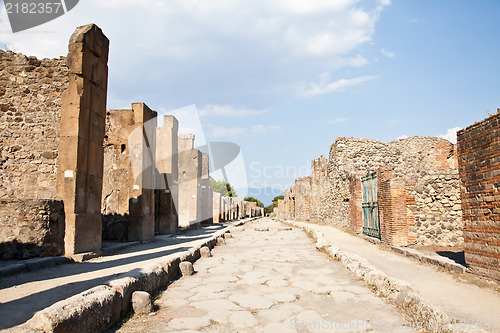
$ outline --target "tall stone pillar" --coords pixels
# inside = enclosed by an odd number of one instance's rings
[[[200,223],[201,199],[201,186],[202,164],[202,153],[198,150],[194,149],[194,140],[195,138],[193,134],[180,134],[178,143],[179,155],[178,161],[179,175],[179,207],[178,211],[179,227],[187,227]]]
[[[201,211],[201,223],[213,223],[213,193],[209,176],[209,155],[205,153],[202,153],[202,164],[201,187],[202,196]]]
[[[155,164],[157,113],[149,108],[145,103],[132,103],[132,109],[134,119],[135,127],[129,138],[129,143],[132,154],[130,155],[133,174],[133,181],[130,202],[130,221],[128,229],[128,238],[132,241],[142,241],[154,239],[154,212]]]
[[[101,250],[101,201],[103,170],[103,144],[105,125],[108,69],[107,65],[108,59],[109,41],[98,26],[93,24],[77,28],[70,39],[67,61],[69,69],[69,85],[62,97],[61,119],[58,162],[57,169],[57,182],[58,192],[65,205],[65,252],[67,255]]]
[[[177,210],[178,204],[178,121],[173,115],[165,115],[162,128],[157,128],[156,163],[157,174],[156,185],[156,213],[155,230],[160,234],[173,234],[177,232],[178,222]]]
[[[222,218],[221,216],[222,211],[221,207],[222,201],[221,194],[217,192],[213,192],[213,215],[212,213],[213,219],[213,223],[220,223]]]

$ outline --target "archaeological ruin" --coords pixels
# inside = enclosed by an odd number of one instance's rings
[[[157,128],[157,113],[144,103],[133,103],[130,109],[112,109],[107,106],[108,59],[109,41],[97,25],[90,24],[76,29],[69,42],[67,57],[41,60],[8,51],[0,51],[1,86],[0,91],[0,120],[2,152],[0,167],[1,187],[0,258],[4,260],[66,255],[77,259],[84,254],[100,253],[102,241],[151,241],[156,235],[175,234],[179,228],[209,223],[219,223],[248,216],[263,216],[263,210],[240,198],[222,197],[212,192],[209,176],[209,155],[194,148],[194,134],[178,134],[179,123],[171,114],[164,116],[162,127]]]
[[[67,57],[41,60],[8,51],[0,51],[1,88],[0,119],[2,153],[0,161],[1,199],[0,257],[4,260],[66,255],[99,254],[103,241],[150,241],[157,235],[175,234],[181,228],[264,215],[264,209],[239,197],[226,197],[212,191],[210,184],[210,155],[196,148],[194,134],[179,133],[179,123],[173,115],[164,115],[162,127],[158,127],[157,112],[144,103],[133,103],[129,109],[113,109],[107,102],[109,40],[97,26],[91,24],[76,29],[69,42]],[[321,156],[312,161],[311,175],[297,180],[285,193],[272,214],[282,220],[292,219],[338,225],[394,247],[421,246],[464,247],[467,264],[476,274],[500,280],[499,247],[499,164],[499,112],[459,132],[457,145],[440,138],[416,136],[387,143],[376,140],[338,137],[331,146],[328,157]]]
[[[273,215],[282,220],[312,221],[346,227],[357,233],[396,247],[417,246],[465,247],[466,262],[476,274],[499,280],[500,272],[498,249],[500,195],[499,191],[500,169],[499,157],[500,151],[499,112],[459,132],[457,145],[440,138],[416,136],[387,143],[375,140],[338,137],[331,147],[328,161],[324,156],[312,161],[312,176],[297,179],[294,185],[285,191],[284,199],[274,208]]]

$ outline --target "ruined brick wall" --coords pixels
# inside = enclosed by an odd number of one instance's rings
[[[467,263],[476,274],[495,279],[500,281],[500,111],[486,119],[458,132],[458,152],[463,218],[465,222],[464,230],[465,246],[465,258]]]
[[[28,57],[8,51],[0,51],[0,145],[2,149],[0,160],[0,199],[57,199],[56,186],[56,169],[58,153],[59,135],[59,128],[61,113],[61,96],[68,86],[68,69],[65,58],[40,60],[34,57]]]
[[[64,231],[65,227],[64,220],[64,206],[62,202],[57,200],[2,200],[0,206],[0,260],[21,259],[43,256],[54,256],[64,254]]]

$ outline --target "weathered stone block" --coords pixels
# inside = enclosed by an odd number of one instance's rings
[[[187,261],[184,261],[179,264],[179,268],[182,276],[189,276],[193,274],[194,274],[194,270],[193,265],[191,262]]]
[[[148,314],[153,311],[153,306],[151,296],[148,292],[142,291],[137,291],[133,292],[131,301],[132,303],[132,307],[135,314]]]

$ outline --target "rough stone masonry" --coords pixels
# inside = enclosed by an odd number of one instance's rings
[[[223,197],[215,207],[208,176],[208,155],[200,154],[194,159],[183,160],[179,152],[183,152],[183,140],[177,137],[178,122],[171,116],[166,116],[163,128],[156,129],[156,113],[143,103],[133,103],[130,110],[107,110],[107,67],[109,40],[96,25],[90,24],[76,29],[70,40],[68,57],[40,60],[11,52],[0,51],[0,141],[2,148],[0,159],[0,259],[23,259],[42,256],[72,255],[88,252],[99,253],[103,240],[151,240],[156,234],[175,233],[180,220],[183,226],[202,223],[211,223],[213,213],[217,222],[243,217],[248,210],[250,215],[263,214],[262,210],[247,208],[252,204]],[[186,179],[183,192],[178,182]],[[157,138],[161,145],[156,149]]]
[[[444,139],[416,136],[387,143],[375,140],[339,137],[331,147],[329,160],[322,156],[312,161],[312,176],[299,179],[285,194],[282,217],[325,222],[347,226],[359,233],[363,233],[362,216],[362,208],[361,177],[371,172],[376,172],[379,180],[379,203],[382,241],[392,245],[439,245],[450,246],[463,243],[463,224],[461,218],[460,191],[455,149],[454,145]]]

